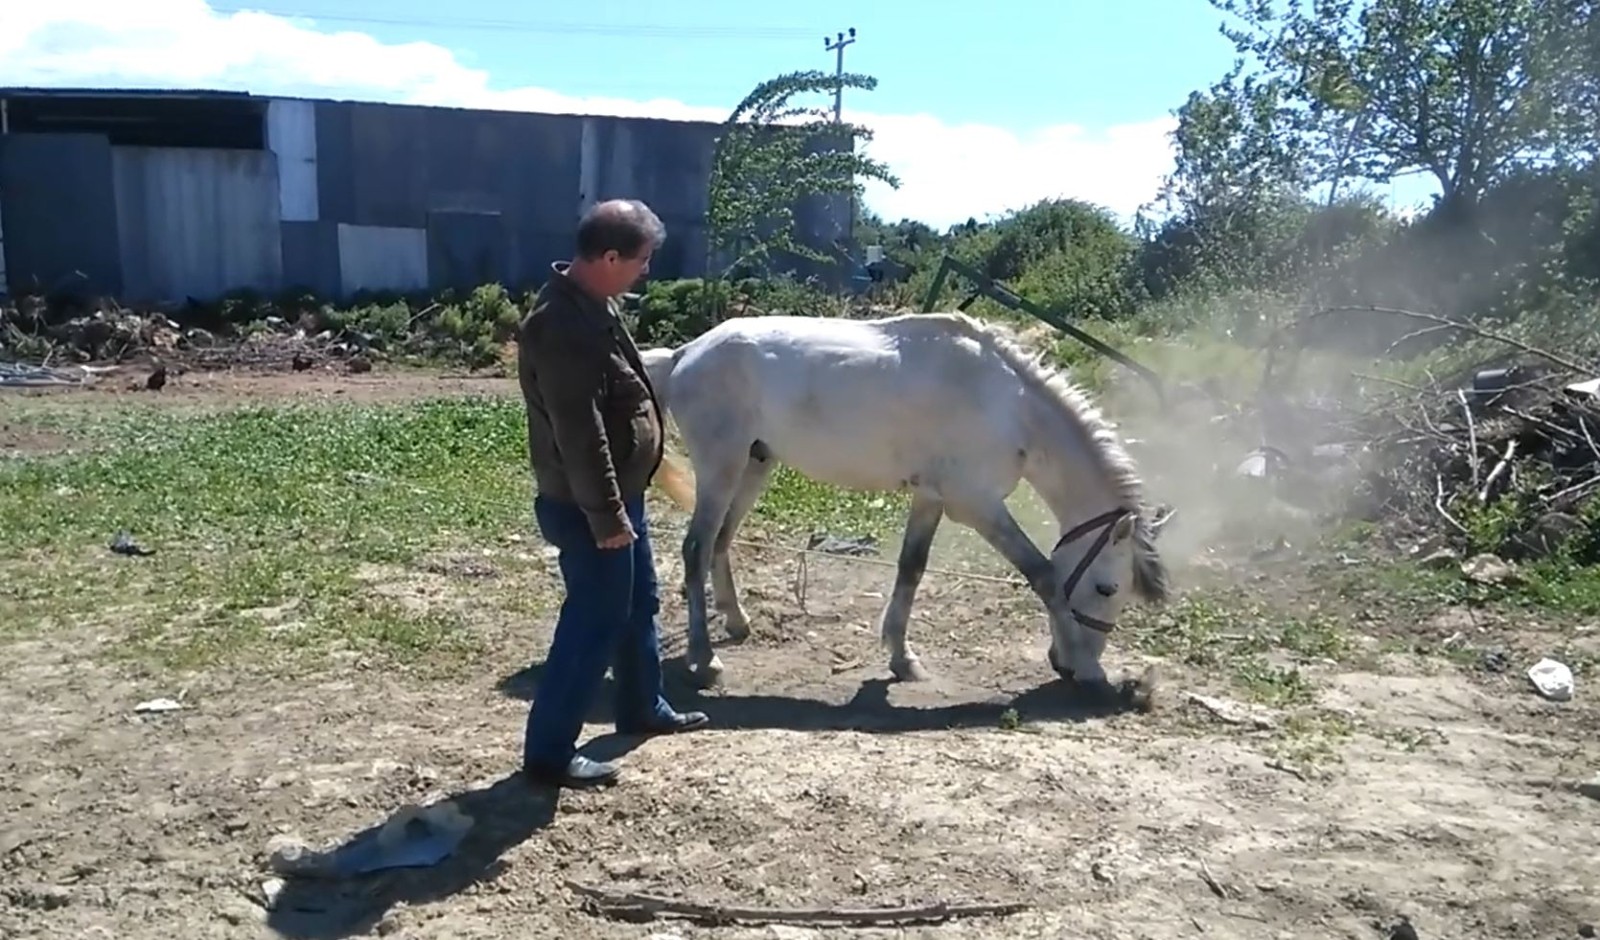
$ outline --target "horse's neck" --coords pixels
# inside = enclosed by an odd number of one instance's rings
[[[1046,393],[1033,396],[1026,413],[1025,425],[1029,436],[1024,476],[1056,518],[1063,532],[1116,505],[1116,495],[1092,449],[1095,445],[1087,432],[1061,404]]]

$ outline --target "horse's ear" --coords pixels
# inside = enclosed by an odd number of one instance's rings
[[[1114,525],[1112,532],[1112,540],[1113,544],[1123,542],[1134,534],[1137,521],[1137,517],[1131,514],[1127,514],[1120,517]]]

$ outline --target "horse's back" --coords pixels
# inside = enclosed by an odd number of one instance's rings
[[[1011,438],[1010,397],[1016,389],[1008,370],[1000,369],[964,316],[910,314],[866,320],[788,316],[749,317],[725,321],[687,346],[674,373],[674,388],[692,388],[704,428],[760,439],[779,458],[816,477],[845,486],[888,489],[911,477],[927,475],[930,464],[984,452]]]

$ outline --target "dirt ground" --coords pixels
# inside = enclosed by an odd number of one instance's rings
[[[1600,914],[1600,805],[1549,780],[1589,780],[1600,767],[1600,700],[1580,683],[1573,703],[1541,702],[1519,673],[1476,673],[1435,657],[1377,654],[1364,672],[1311,663],[1322,714],[1352,727],[1309,772],[1279,756],[1298,739],[1288,717],[1259,710],[1228,722],[1186,700],[1187,691],[1234,697],[1217,678],[1166,662],[1160,700],[1150,715],[1076,712],[1044,664],[1043,614],[1016,587],[931,573],[918,600],[910,639],[935,677],[922,684],[890,684],[874,626],[892,571],[847,559],[808,559],[802,608],[793,553],[745,548],[737,564],[756,635],[723,651],[727,687],[702,697],[680,688],[675,704],[709,711],[716,730],[640,744],[600,736],[599,753],[626,753],[626,779],[614,790],[546,799],[511,782],[529,692],[548,636],[548,619],[475,623],[503,666],[454,682],[412,679],[341,659],[293,684],[265,685],[242,671],[196,675],[179,691],[135,671],[101,665],[96,650],[116,639],[103,628],[58,631],[5,649],[0,678],[0,937],[251,937],[802,938],[826,932],[802,926],[702,926],[674,919],[632,924],[586,912],[567,881],[734,906],[855,908],[947,902],[1021,902],[1030,908],[1010,916],[853,931],[853,937],[1380,938],[1404,914],[1422,938],[1574,937]],[[447,797],[474,821],[461,849],[440,866],[342,881],[291,881],[278,892],[264,863],[274,836],[335,844],[411,805]],[[320,395],[396,400],[429,393],[510,392],[509,380],[333,375],[185,376],[151,400],[192,405]],[[444,563],[388,574],[420,603],[470,605],[482,571]],[[666,589],[664,656],[682,652],[683,604]],[[185,710],[137,716],[134,703],[183,691]],[[1110,662],[1137,669],[1147,662],[1113,641]],[[676,584],[675,552],[659,551],[662,582]],[[0,446],[45,446],[12,430]],[[124,392],[47,392],[65,401]]]

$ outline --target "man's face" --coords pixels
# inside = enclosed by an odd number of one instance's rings
[[[603,258],[607,275],[608,294],[613,297],[624,293],[648,273],[652,252],[647,249],[635,258],[628,258],[615,251],[608,251]]]

